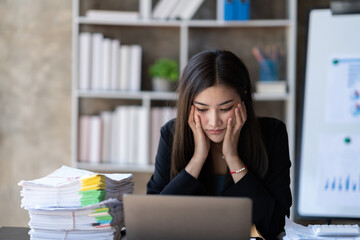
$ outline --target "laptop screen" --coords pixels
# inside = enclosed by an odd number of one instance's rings
[[[221,197],[180,196],[148,195],[124,195],[124,212],[127,240],[143,239],[170,239],[174,240],[181,239],[195,239],[199,240],[220,239],[227,239],[248,240],[250,237],[251,224],[252,202],[249,198]]]

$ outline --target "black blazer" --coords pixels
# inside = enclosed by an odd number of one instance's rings
[[[239,181],[235,185],[229,173],[226,179],[224,189],[220,196],[229,196],[248,197],[252,199],[253,205],[252,221],[256,226],[260,233],[267,239],[273,239],[284,230],[285,220],[285,215],[289,216],[289,211],[292,201],[290,186],[290,168],[291,164],[289,156],[288,138],[285,124],[279,120],[271,118],[259,118],[260,125],[265,145],[268,153],[269,165],[267,173],[263,179],[259,179],[249,170],[247,174]],[[154,194],[183,195],[210,195],[203,180],[194,178],[183,169],[175,178],[170,181],[171,156],[174,127],[174,120],[171,120],[162,127],[160,140],[156,157],[155,170],[147,185],[147,194]]]

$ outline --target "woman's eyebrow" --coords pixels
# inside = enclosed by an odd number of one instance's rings
[[[235,100],[232,99],[228,100],[217,105],[220,106],[221,106],[234,101]]]
[[[235,100],[232,99],[225,101],[217,105],[220,106],[221,106],[234,101]],[[194,104],[198,104],[204,106],[210,106],[208,105],[207,104],[196,101],[194,101]]]

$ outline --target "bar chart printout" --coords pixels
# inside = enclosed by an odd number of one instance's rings
[[[360,134],[347,136],[340,134],[326,134],[319,137],[319,159],[317,169],[318,182],[317,201],[319,205],[337,206],[347,208],[355,207],[360,208],[360,138]]]

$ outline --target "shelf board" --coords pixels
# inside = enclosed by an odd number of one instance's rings
[[[217,27],[222,28],[231,28],[236,27],[234,28],[251,27],[289,27],[291,23],[289,20],[285,19],[272,19],[270,20],[256,20],[240,21],[236,21],[214,20],[192,20],[187,22],[187,23],[189,27],[197,27],[202,28],[206,27],[211,28]]]
[[[143,100],[141,99],[160,100],[176,100],[178,95],[174,92],[166,92],[144,91],[133,92],[127,91],[106,91],[86,90],[78,90],[76,91],[77,97],[88,98],[100,98],[121,99],[136,99]]]
[[[182,27],[180,26],[199,28],[218,28],[216,27],[222,28],[231,27],[229,28],[239,27],[237,28],[246,27],[288,27],[291,25],[291,21],[287,19],[265,19],[259,20],[237,21],[213,20],[188,20],[184,21],[174,20],[157,20],[153,19],[149,20],[113,20],[105,19],[101,20],[97,19],[90,19],[86,17],[79,17],[75,19],[75,23],[82,24],[105,25],[132,26],[147,27]]]
[[[75,21],[79,24],[83,24],[104,25],[109,25],[130,26],[151,27],[180,27],[182,22],[174,20],[170,21],[160,20],[140,20],[142,19],[136,20],[113,20],[105,19],[101,20],[95,19],[90,19],[86,17],[78,17]]]
[[[129,164],[109,163],[83,163],[77,162],[76,165],[77,168],[83,169],[96,172],[125,172],[129,173],[138,172],[147,172],[152,173],[154,170],[154,165],[133,165]]]
[[[94,98],[117,99],[130,99],[141,100],[145,99],[156,100],[177,100],[177,94],[174,92],[164,92],[142,91],[137,92],[121,91],[105,91],[83,90],[77,90],[77,97],[84,98]],[[254,101],[274,101],[289,100],[289,93],[258,93],[254,92]]]

